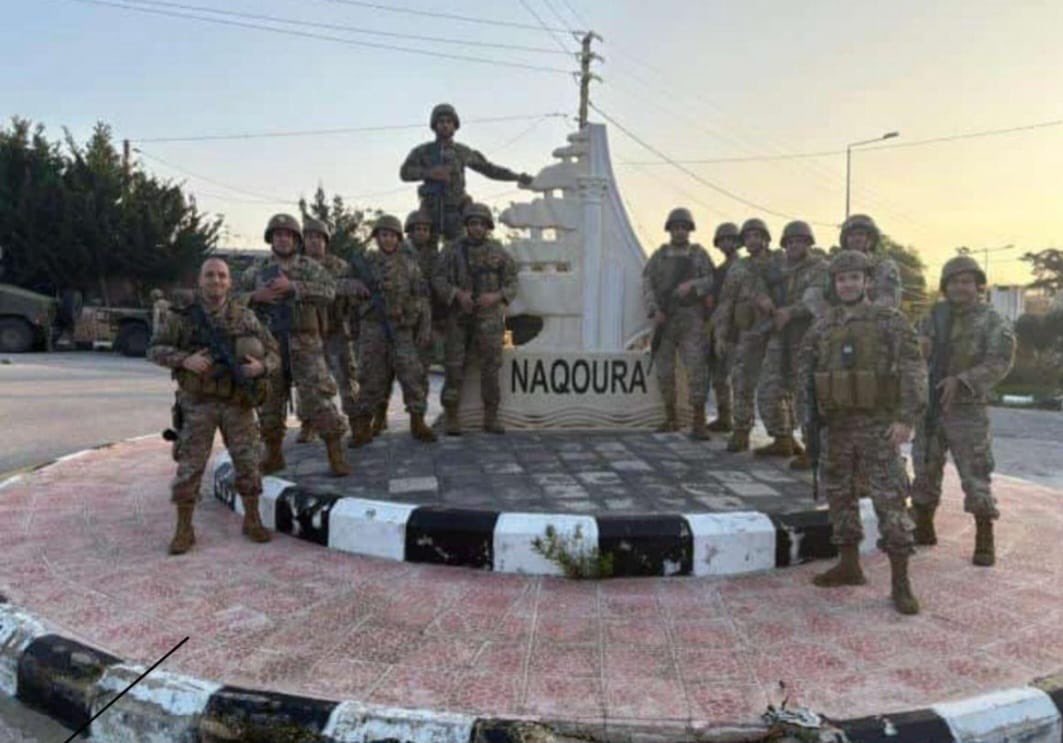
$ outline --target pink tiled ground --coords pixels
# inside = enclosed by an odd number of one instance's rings
[[[324,697],[504,715],[537,715],[589,720],[749,721],[784,695],[837,718],[892,711],[1020,684],[1063,667],[1063,494],[1002,478],[996,485],[1004,514],[998,528],[999,567],[986,571],[969,565],[973,523],[961,513],[956,480],[949,472],[947,501],[939,519],[940,546],[917,554],[911,572],[925,611],[916,618],[899,617],[888,605],[888,564],[880,554],[865,561],[870,586],[826,591],[809,586],[818,564],[736,579],[617,579],[597,584],[380,561],[331,551],[282,536],[269,545],[254,545],[240,536],[239,517],[209,500],[196,513],[198,544],[191,554],[175,559],[164,554],[174,524],[166,487],[173,465],[163,442],[139,440],[50,467],[0,491],[0,590],[69,634],[136,662],[150,663],[186,634],[192,638],[167,664],[174,670],[235,684]]]

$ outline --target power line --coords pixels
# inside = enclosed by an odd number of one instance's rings
[[[75,0],[79,2],[110,7],[142,13],[196,20],[212,24],[266,31],[278,34],[321,40],[352,46],[374,48],[411,54],[513,68],[570,75],[572,70],[465,55],[434,51],[362,41],[299,30],[278,28],[247,22],[198,15],[161,9],[122,4],[105,0]]]
[[[530,24],[489,19],[446,13],[420,10],[409,8],[405,8],[358,0],[325,0],[329,2],[345,5],[369,8],[387,12],[414,15],[460,21],[463,22],[529,30],[544,30],[562,32],[567,29],[551,29]]]
[[[745,198],[703,178],[693,171],[672,159],[651,145],[603,111],[599,106],[591,102],[590,106],[606,120],[641,146],[672,165],[679,170],[703,185],[725,196],[764,213],[790,220],[797,219],[794,216],[774,210]],[[808,220],[814,224],[821,226],[837,227],[837,225],[830,223]]]
[[[210,141],[242,140],[330,135],[414,129],[420,129],[426,126],[425,122],[414,124],[380,125],[379,126],[266,132],[251,132],[228,134],[163,137],[132,139],[131,141],[142,143],[164,143]],[[491,123],[530,119],[536,116],[540,119],[555,117],[562,118],[568,115],[558,112],[534,115],[518,115],[469,119],[464,123]]]
[[[550,30],[542,18],[531,6],[527,0],[518,0],[529,14],[533,16],[543,30],[550,34],[561,50],[567,53],[572,54],[558,35],[554,31]]]
[[[228,184],[210,177],[193,172],[169,162],[159,157],[145,152],[138,148],[133,150],[146,159],[156,162],[183,174],[226,189],[238,193],[254,197],[270,203],[295,203],[296,199],[284,199],[276,196],[248,190]]]
[[[456,38],[419,35],[378,30],[341,24],[315,22],[269,15],[224,10],[210,7],[158,0],[123,0],[129,4],[169,7],[189,11],[205,12],[218,15],[285,24],[340,31],[357,34],[427,41],[435,43],[494,48],[536,53],[559,54],[563,52],[548,48],[508,44]]]

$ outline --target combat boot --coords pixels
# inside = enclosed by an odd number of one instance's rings
[[[335,476],[342,477],[350,475],[352,471],[351,467],[345,459],[342,444],[342,433],[324,437],[323,438],[326,448],[331,473]]]
[[[702,441],[710,440],[710,435],[706,423],[706,418],[704,405],[694,405],[692,412],[692,417],[691,438]]]
[[[363,415],[358,417],[353,420],[352,433],[349,443],[349,448],[357,448],[365,445],[371,443],[373,439],[372,428],[372,417]]]
[[[498,405],[485,406],[483,429],[486,432],[494,434],[505,434],[505,429],[498,420]]]
[[[379,405],[375,408],[372,420],[372,424],[371,433],[374,438],[383,431],[388,429],[387,412],[388,408],[387,401]]]
[[[265,528],[260,519],[259,508],[259,497],[257,496],[241,496],[244,509],[244,516],[242,528],[242,533],[254,542],[261,543],[265,543],[271,541],[271,533]]]
[[[458,407],[455,405],[449,405],[444,407],[444,431],[446,435],[453,436],[460,436],[462,431],[458,413]]]
[[[905,554],[889,554],[891,570],[891,598],[898,612],[905,615],[911,615],[918,614],[920,609],[919,603],[914,595],[909,581],[908,570],[909,556]]]
[[[299,433],[296,439],[296,443],[306,443],[313,442],[316,438],[316,433],[308,422],[303,422]]]
[[[276,436],[263,437],[266,450],[265,456],[261,463],[261,468],[262,474],[267,475],[284,469],[286,465],[282,450],[283,438],[283,434]]]
[[[986,567],[995,565],[995,550],[993,526],[992,518],[978,516],[976,520],[976,531],[975,548],[972,560],[973,565]]]
[[[749,430],[734,429],[727,443],[726,450],[728,452],[734,453],[747,451],[749,448]]]
[[[910,513],[915,525],[913,537],[916,545],[930,546],[938,544],[933,520],[935,511],[934,507],[912,502]]]
[[[410,427],[412,436],[419,441],[430,442],[434,442],[438,439],[430,427],[426,424],[423,413],[411,413],[410,418]]]
[[[175,534],[169,546],[169,554],[174,555],[185,554],[195,543],[195,537],[192,520],[195,504],[179,504],[177,508],[177,524]]]
[[[813,583],[820,587],[834,587],[848,585],[866,585],[866,579],[862,571],[859,560],[859,545],[840,545],[839,550],[839,561],[835,566],[824,572],[814,576]]]
[[[718,413],[716,418],[712,422],[708,424],[707,429],[712,432],[732,432],[733,420],[730,405],[720,405],[718,409]]]
[[[674,400],[665,401],[665,419],[662,423],[656,430],[658,432],[674,432],[679,430],[677,415],[676,404]]]
[[[783,436],[776,436],[771,444],[758,447],[753,452],[755,456],[780,457],[791,457],[795,455],[793,435],[785,435]]]
[[[812,464],[807,452],[803,451],[797,455],[790,461],[789,466],[790,470],[805,471],[812,469]]]

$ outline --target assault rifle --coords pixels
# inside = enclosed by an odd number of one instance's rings
[[[377,277],[363,255],[356,251],[351,254],[350,261],[351,268],[355,275],[366,287],[370,293],[370,309],[384,330],[386,340],[390,345],[394,341],[394,332],[391,322],[386,299]]]
[[[256,304],[254,308],[260,319],[264,321],[268,329],[278,342],[281,359],[282,372],[286,397],[290,406],[291,400],[292,369],[290,347],[290,337],[293,326],[293,311],[292,302],[290,298],[278,302]],[[279,265],[273,264],[266,267],[260,275],[264,283],[268,284],[282,275],[283,271]]]
[[[245,391],[252,400],[256,399],[256,380],[243,373],[242,360],[236,357],[234,339],[230,336],[222,332],[210,321],[201,305],[195,303],[189,311],[194,327],[194,343],[206,349],[213,363],[212,378],[216,380],[228,376],[232,379],[234,386]]]
[[[690,255],[679,256],[674,259],[674,267],[665,289],[655,292],[655,297],[659,311],[663,312],[668,317],[673,313],[675,308],[681,301],[676,292],[678,286],[691,271],[693,261]],[[647,372],[651,371],[660,345],[663,339],[665,324],[655,324],[650,347],[650,357]]]
[[[818,471],[821,452],[821,431],[823,422],[819,410],[815,381],[815,373],[813,369],[809,374],[806,383],[806,409],[804,413],[805,434],[806,438],[805,445],[811,466],[813,485],[813,500],[817,502],[819,494],[819,484]]]
[[[445,214],[444,199],[447,183],[433,179],[426,179],[418,188],[418,194],[423,200],[430,201],[435,208],[434,220],[437,237],[442,238],[444,233],[444,222]],[[444,165],[444,150],[442,140],[437,140],[434,166],[436,167]]]
[[[929,436],[941,411],[941,393],[938,387],[948,374],[948,367],[950,363],[952,318],[951,308],[947,300],[936,303],[931,312],[931,321],[933,329],[933,343],[928,370],[928,403],[925,418],[926,438],[929,442]]]

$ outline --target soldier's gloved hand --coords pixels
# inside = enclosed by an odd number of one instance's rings
[[[657,310],[653,317],[655,325],[663,325],[667,320],[667,316],[662,310]]]
[[[528,186],[534,181],[534,177],[527,173],[521,173],[518,177],[518,181],[519,185],[524,186]]]
[[[470,292],[463,290],[459,290],[456,295],[456,298],[462,310],[466,313],[472,313],[476,309]]]
[[[212,360],[204,349],[186,357],[182,363],[182,367],[187,370],[191,371],[196,374],[204,374],[212,365]]]
[[[250,356],[244,356],[245,363],[241,365],[241,370],[244,376],[248,378],[256,378],[261,376],[265,371],[265,365],[259,360]]]
[[[912,427],[907,424],[899,422],[894,422],[887,431],[887,438],[894,447],[898,447],[907,442],[911,439],[912,431]]]
[[[449,167],[444,165],[438,165],[429,169],[428,174],[428,178],[431,180],[440,181],[445,183],[449,183],[451,178],[451,172]]]
[[[940,406],[943,411],[948,411],[958,391],[960,383],[957,377],[950,375],[937,384],[937,389],[941,391],[940,398]]]
[[[497,292],[488,292],[480,295],[477,304],[480,308],[486,309],[497,305],[501,298],[501,294]]]

